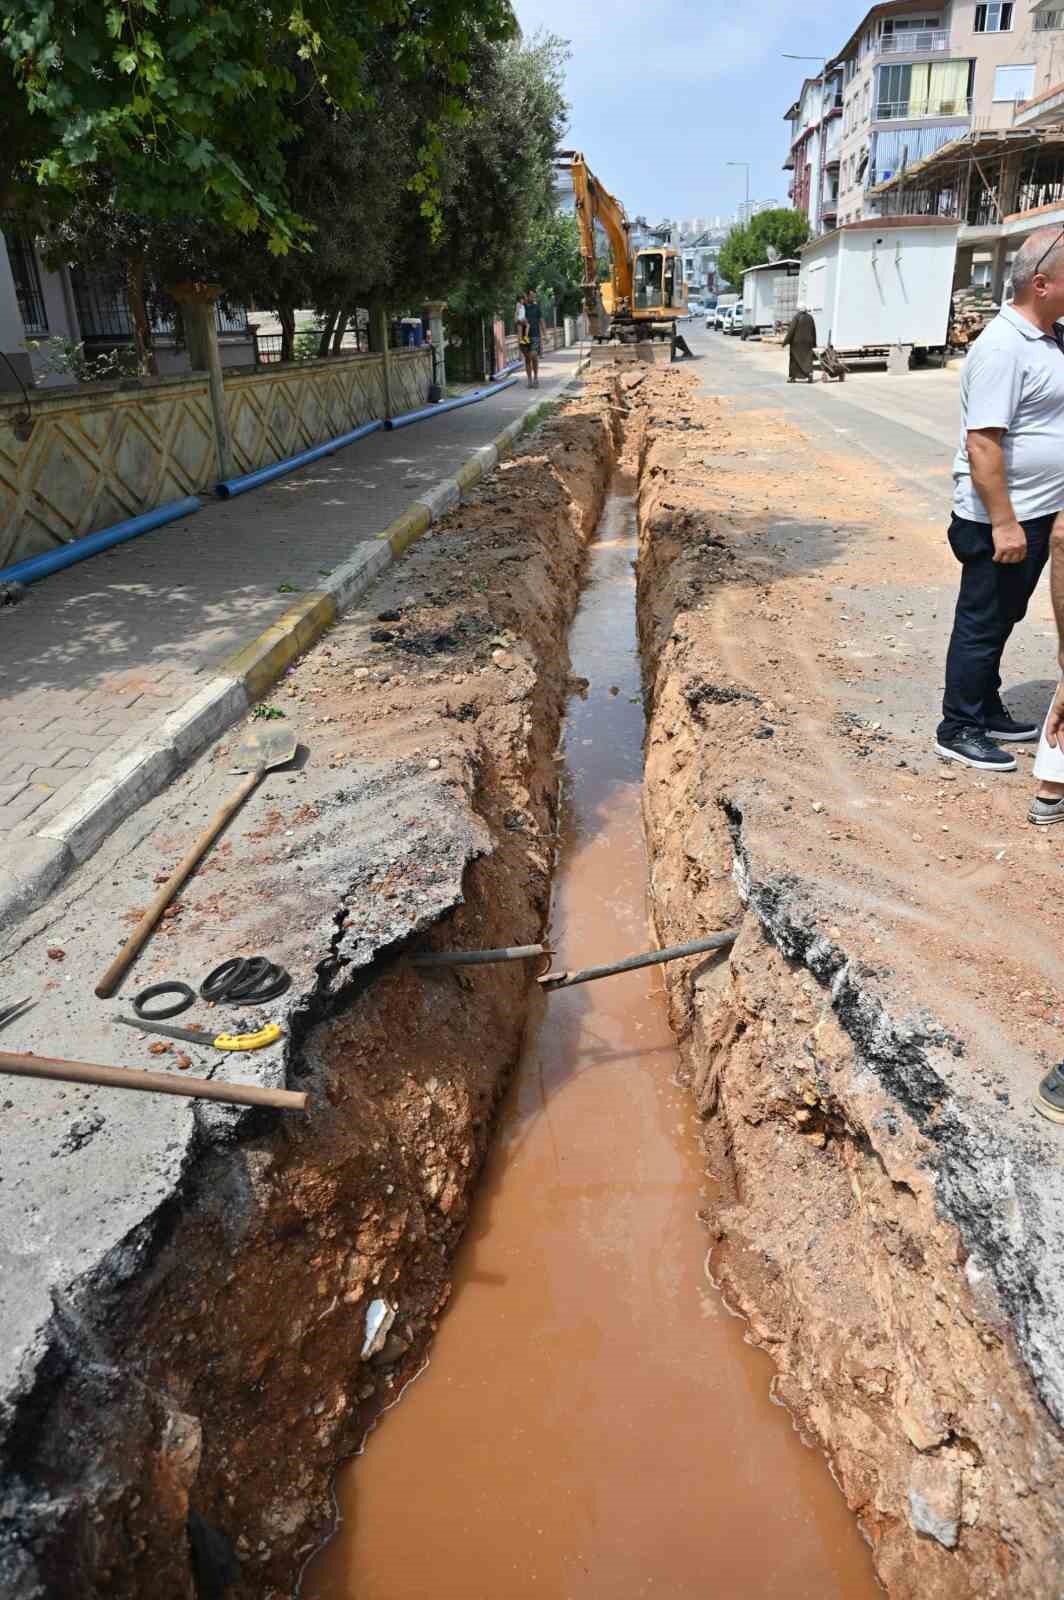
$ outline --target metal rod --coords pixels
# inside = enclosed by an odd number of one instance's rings
[[[473,965],[522,960],[551,954],[542,943],[524,946],[482,950],[431,952],[418,952],[409,957],[410,964],[417,967],[436,967],[456,965]]]
[[[640,954],[612,964],[584,969],[575,972],[547,973],[537,980],[546,991],[583,983],[652,965],[728,947],[738,938],[739,929],[732,929],[685,944]]]
[[[278,1109],[305,1111],[307,1098],[305,1093],[173,1075],[164,1073],[14,1053],[0,1052],[0,1073],[175,1095],[240,1105],[267,1106]]]

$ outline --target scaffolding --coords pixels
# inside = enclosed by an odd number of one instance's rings
[[[1037,212],[1064,206],[1064,123],[1046,127],[971,132],[938,148],[933,154],[904,168],[869,190],[868,198],[884,216],[936,216],[954,219],[971,228],[990,229],[1030,213],[1033,226],[1037,224]]]

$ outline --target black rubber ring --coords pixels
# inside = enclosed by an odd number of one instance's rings
[[[287,991],[291,984],[291,976],[287,970],[280,968],[276,968],[278,975],[275,980],[247,994],[241,994],[240,998],[243,1003],[255,1004],[276,998]]]
[[[145,1020],[160,1020],[178,1015],[193,1005],[196,997],[190,986],[181,982],[164,982],[149,986],[140,992],[132,1001],[132,1007],[137,1016]],[[169,993],[180,994],[181,998],[177,1003],[150,1010],[145,1009],[144,1002],[157,996]]]
[[[224,961],[209,974],[200,987],[200,997],[208,1001],[215,1001],[224,998],[228,993],[231,982],[238,982],[245,976],[248,963],[246,958],[235,957]]]
[[[261,956],[254,956],[248,959],[245,970],[237,979],[226,984],[224,998],[231,1001],[248,999],[253,996],[260,985],[267,985],[275,981],[281,970],[266,958]]]

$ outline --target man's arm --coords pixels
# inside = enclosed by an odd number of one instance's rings
[[[1027,551],[1026,535],[1013,510],[1007,486],[1003,445],[1004,428],[976,428],[967,431],[967,448],[973,484],[991,518],[994,548],[993,561],[1005,564],[1017,563],[1023,560]]]
[[[1058,515],[1051,536],[1050,579],[1050,590],[1058,636],[1058,660],[1064,674],[1064,515]],[[1059,749],[1064,725],[1064,677],[1062,677],[1047,719],[1045,731],[1048,742]]]

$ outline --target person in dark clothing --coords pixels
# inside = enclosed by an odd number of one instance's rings
[[[524,296],[524,322],[519,331],[519,344],[525,363],[528,387],[538,387],[538,372],[541,349],[541,334],[542,312],[534,289],[528,289]]]
[[[789,361],[788,382],[795,382],[800,378],[813,383],[813,360],[817,337],[815,321],[806,308],[799,306],[784,335],[783,344],[789,349]]]
[[[693,354],[685,339],[674,323],[671,341],[670,361],[675,361],[679,358],[694,359]]]

